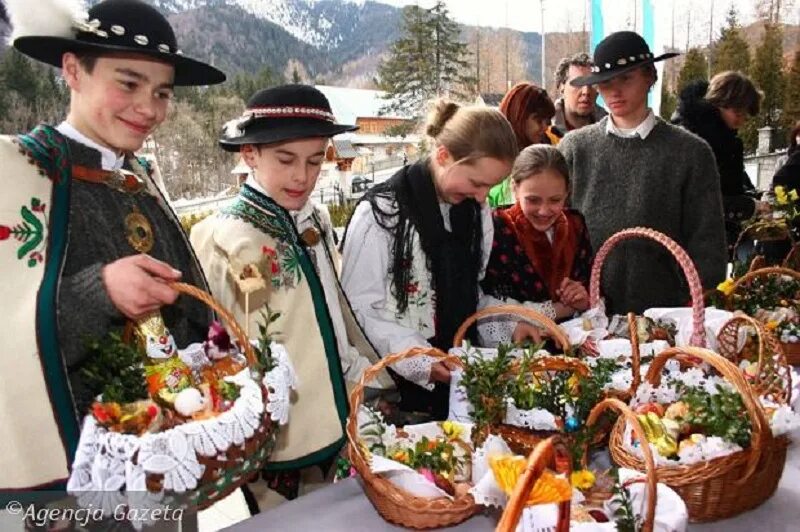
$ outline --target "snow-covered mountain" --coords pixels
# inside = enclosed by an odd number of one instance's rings
[[[356,22],[365,8],[366,0],[153,0],[153,4],[165,12],[173,14],[204,7],[237,6],[257,18],[274,23],[299,40],[320,49],[331,50],[337,48],[347,37],[347,25],[341,27],[339,22]]]

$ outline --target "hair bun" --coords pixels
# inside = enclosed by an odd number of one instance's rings
[[[456,113],[461,108],[459,104],[443,99],[439,99],[434,102],[428,117],[425,129],[426,134],[435,139],[442,131],[447,123]]]

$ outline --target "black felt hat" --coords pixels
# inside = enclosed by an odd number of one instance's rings
[[[242,145],[251,144],[269,144],[311,137],[331,137],[341,133],[357,130],[358,126],[337,124],[328,100],[323,93],[314,87],[306,85],[285,85],[262,90],[251,97],[242,116],[230,121],[223,126],[223,131],[219,142],[223,149],[234,152],[239,150]]]
[[[680,54],[671,52],[657,56],[653,55],[643,37],[634,32],[629,31],[614,32],[600,42],[595,49],[593,60],[594,65],[591,69],[592,74],[573,79],[570,84],[577,87],[596,84],[609,80],[617,76],[648,64],[674,57]]]
[[[65,21],[69,29],[64,33],[72,35],[43,35],[34,33],[36,28],[14,28],[15,35],[20,35],[13,40],[13,46],[22,53],[38,60],[58,67],[62,66],[62,57],[65,52],[98,54],[133,53],[152,57],[175,66],[175,86],[210,85],[223,82],[226,78],[224,73],[210,65],[184,56],[178,47],[173,29],[165,17],[153,7],[139,0],[105,0],[89,9],[87,18]],[[68,16],[63,12],[56,12],[53,16]],[[11,12],[12,23],[15,17]]]

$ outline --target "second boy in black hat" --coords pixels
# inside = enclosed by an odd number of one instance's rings
[[[280,432],[267,469],[284,475],[270,474],[272,490],[262,493],[258,486],[252,486],[262,509],[299,494],[300,484],[320,475],[318,465],[328,467],[345,442],[344,426],[348,413],[347,386],[359,381],[364,370],[379,358],[359,327],[340,286],[337,273],[339,261],[327,212],[311,203],[310,197],[319,176],[329,138],[357,128],[336,123],[327,99],[317,88],[303,85],[291,85],[262,90],[251,98],[242,116],[226,124],[220,143],[225,150],[239,152],[253,171],[233,205],[193,227],[191,238],[216,297],[235,314],[240,324],[248,323],[252,336],[257,332],[264,303],[281,316],[274,324],[299,377],[288,426]],[[379,386],[394,386],[387,374],[381,374]]]
[[[686,249],[696,266],[705,288],[715,287],[725,276],[726,255],[721,193],[713,153],[703,140],[658,118],[647,104],[648,93],[658,78],[654,62],[677,55],[668,53],[655,58],[643,38],[634,32],[617,32],[604,39],[596,48],[591,75],[573,79],[572,85],[596,84],[611,114],[597,123],[569,133],[558,146],[568,162],[573,180],[571,204],[585,215],[593,249],[599,249],[608,238],[624,228],[646,226],[665,233]],[[650,307],[684,305],[689,297],[679,269],[667,251],[651,242],[624,242],[609,258],[602,278],[607,307],[612,313],[641,312]]]

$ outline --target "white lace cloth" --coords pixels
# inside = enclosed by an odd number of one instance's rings
[[[507,424],[519,427],[527,428],[533,430],[559,430],[556,421],[556,417],[550,412],[544,409],[536,408],[528,410],[518,409],[515,404],[513,399],[509,398],[507,401],[506,413],[504,421]]]
[[[68,493],[79,495],[83,492],[117,492],[112,496],[104,496],[103,504],[95,506],[113,511],[114,505],[106,506],[125,496],[121,490],[125,488],[127,492],[146,491],[145,480],[148,474],[164,475],[164,489],[181,493],[195,489],[204,472],[204,466],[197,461],[199,456],[214,456],[225,452],[232,447],[241,445],[254,434],[261,424],[265,407],[260,386],[252,377],[248,368],[233,376],[224,379],[240,386],[239,396],[229,410],[212,419],[189,422],[158,433],[149,433],[139,436],[112,432],[98,425],[93,416],[86,416],[67,488]],[[264,377],[264,384],[270,391],[266,408],[273,421],[284,424],[288,421],[288,395],[297,382],[283,346],[273,344],[272,349],[278,365]],[[132,458],[138,450],[137,461],[133,463]]]

